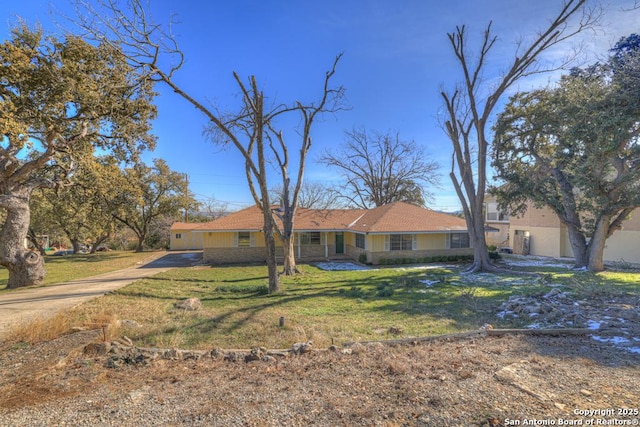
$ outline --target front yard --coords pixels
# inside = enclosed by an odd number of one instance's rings
[[[596,275],[572,270],[565,264],[524,264],[517,258],[511,258],[513,268],[539,273],[529,276],[514,274],[462,274],[460,265],[428,265],[400,268],[386,268],[351,271],[325,271],[314,265],[300,265],[301,274],[291,277],[282,277],[282,293],[267,295],[267,269],[262,266],[197,267],[173,270],[133,284],[78,308],[71,313],[76,323],[90,323],[97,313],[101,319],[111,319],[113,336],[126,335],[138,346],[199,349],[208,348],[249,348],[259,346],[271,348],[289,348],[294,342],[313,341],[316,348],[353,341],[365,341],[433,335],[474,330],[490,323],[495,328],[526,327],[605,327],[610,323],[630,322],[624,327],[640,324],[638,312],[640,273],[636,271],[609,272]],[[193,311],[175,308],[174,304],[188,298],[198,298],[203,306]],[[616,313],[626,310],[623,318],[612,316],[611,307]],[[573,313],[570,318],[562,314],[566,309]]]

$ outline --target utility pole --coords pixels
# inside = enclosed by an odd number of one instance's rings
[[[185,197],[185,201],[187,200],[186,196],[188,195],[189,183],[189,175],[186,173],[183,174],[184,180],[184,188],[183,193]],[[189,219],[189,208],[188,201],[185,207],[185,222],[188,223]]]

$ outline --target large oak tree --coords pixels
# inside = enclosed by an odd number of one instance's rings
[[[155,116],[156,110],[151,102],[154,95],[151,81],[136,74],[137,70],[128,65],[120,50],[109,44],[92,45],[81,39],[70,35],[63,39],[47,37],[39,30],[32,30],[23,25],[12,30],[12,38],[0,45],[0,207],[7,212],[0,236],[0,264],[9,270],[8,288],[13,288],[41,283],[44,277],[44,260],[38,252],[25,249],[24,244],[30,221],[29,201],[32,193],[37,188],[58,186],[65,181],[81,157],[93,156],[96,149],[110,153],[124,161],[135,159],[139,151],[153,146],[154,138],[149,134],[150,122]]]
[[[192,205],[195,201],[187,187],[184,174],[171,170],[165,161],[161,159],[155,159],[152,166],[148,166],[143,163],[139,163],[123,171],[122,176],[119,180],[119,191],[113,194],[113,198],[109,203],[116,209],[111,213],[115,219],[133,231],[138,240],[136,248],[137,253],[143,251],[145,241],[154,222],[164,217],[177,218],[184,207]]]
[[[493,165],[496,169],[498,178],[505,183],[495,190],[501,203],[516,214],[525,211],[529,202],[550,207],[566,227],[577,267],[586,267],[593,272],[604,269],[603,256],[606,239],[619,229],[630,213],[640,205],[640,44],[636,35],[619,41],[609,62],[596,64],[585,69],[574,69],[569,75],[563,76],[557,87],[514,95],[497,122],[496,137],[493,147]]]

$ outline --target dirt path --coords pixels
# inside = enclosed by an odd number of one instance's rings
[[[86,301],[127,285],[137,280],[155,275],[173,268],[191,266],[201,261],[201,253],[195,252],[177,252],[162,254],[149,260],[146,264],[112,272],[59,284],[42,287],[22,289],[3,294],[0,300],[0,341],[12,326],[24,321],[41,317],[49,317],[55,315],[59,311],[71,308]]]

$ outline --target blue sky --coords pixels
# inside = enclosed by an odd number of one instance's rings
[[[315,124],[305,180],[339,184],[338,173],[316,162],[325,149],[338,146],[344,139],[344,131],[357,127],[381,131],[397,131],[402,139],[415,140],[430,158],[441,163],[441,186],[430,190],[436,195],[432,208],[455,211],[460,206],[448,177],[452,148],[437,119],[442,107],[439,90],[453,88],[461,75],[446,36],[458,25],[467,24],[471,44],[491,20],[498,39],[485,79],[491,82],[513,55],[516,41],[531,36],[560,9],[561,0],[449,0],[335,0],[313,1],[187,0],[183,1],[151,0],[153,18],[158,22],[166,22],[173,15],[178,24],[174,29],[187,61],[176,77],[177,83],[200,101],[214,105],[225,111],[236,111],[241,100],[231,72],[235,71],[243,78],[254,75],[267,96],[278,102],[313,101],[320,95],[325,71],[329,69],[336,55],[344,52],[333,82],[345,87],[350,110],[327,116]],[[228,203],[231,211],[252,204],[245,177],[242,158],[233,149],[216,146],[203,136],[204,116],[165,87],[159,86],[159,115],[153,127],[158,140],[157,149],[145,157],[149,163],[154,156],[166,159],[172,169],[190,175],[190,189],[200,198],[214,198]],[[588,32],[582,39],[590,55],[587,61],[606,55],[607,49],[621,37],[640,30],[640,10],[624,12],[623,8],[633,4],[633,0],[614,0],[604,4],[607,12],[598,33]],[[0,1],[0,34],[4,40],[19,15],[30,24],[38,22],[45,28],[54,28],[49,10],[69,11],[67,0]],[[558,74],[521,82],[520,90],[546,84]],[[568,44],[548,54],[550,60],[572,47]],[[293,134],[293,129],[284,128],[285,136]]]

